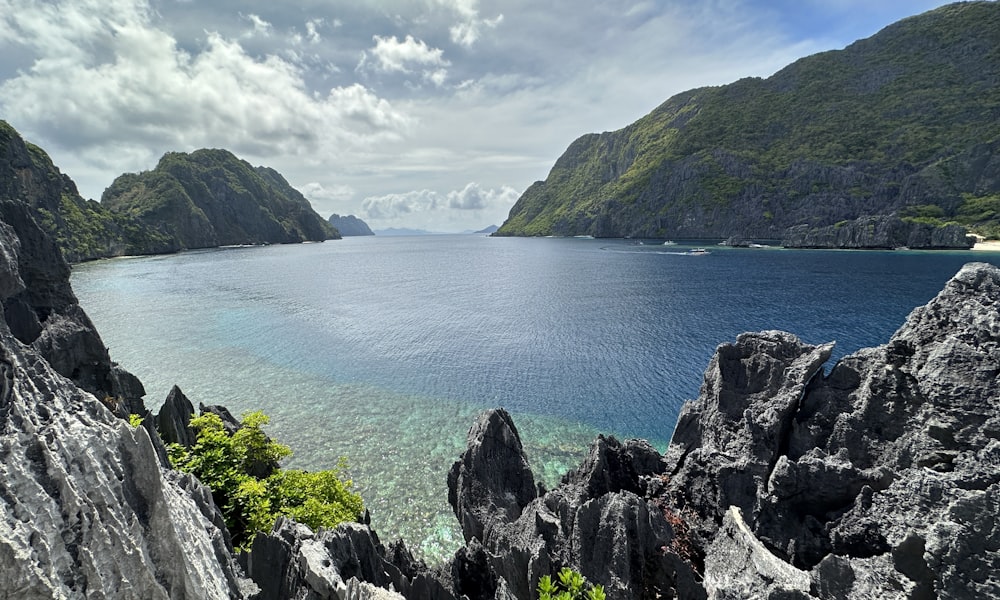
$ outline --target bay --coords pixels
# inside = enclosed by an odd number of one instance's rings
[[[1000,264],[1000,254],[964,252],[871,252],[712,248],[706,256],[687,256],[688,247],[617,240],[492,238],[477,236],[423,236],[394,238],[367,237],[315,244],[207,250],[168,256],[108,260],[74,266],[72,285],[117,362],[140,377],[147,389],[146,404],[155,412],[175,383],[196,403],[227,405],[235,414],[262,408],[273,419],[267,432],[294,449],[288,466],[312,469],[332,467],[342,455],[383,539],[402,536],[417,553],[432,561],[446,556],[461,543],[461,534],[447,504],[446,472],[465,447],[465,435],[476,413],[502,405],[513,414],[533,465],[549,486],[585,455],[588,444],[599,433],[645,438],[662,450],[667,444],[682,403],[697,396],[702,375],[716,346],[746,331],[782,328],[813,344],[837,340],[835,359],[860,348],[884,343],[914,307],[927,302],[966,261],[981,260]]]

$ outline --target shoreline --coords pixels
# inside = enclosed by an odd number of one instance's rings
[[[985,251],[1000,252],[1000,241],[994,240],[989,241],[982,241],[975,243],[971,250],[978,251]]]

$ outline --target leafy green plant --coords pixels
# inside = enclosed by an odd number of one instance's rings
[[[131,413],[128,419],[129,423],[133,428],[137,428],[141,426],[144,420],[141,416],[137,414]]]
[[[278,462],[292,453],[288,447],[268,438],[261,428],[270,421],[260,410],[244,415],[239,429],[231,435],[226,430],[219,416],[211,413],[192,418],[190,425],[197,434],[196,443],[189,449],[176,443],[168,446],[170,460],[175,469],[194,474],[212,490],[213,498],[222,511],[224,519],[236,546],[246,550],[256,532],[270,530],[278,516],[289,516],[314,529],[335,526],[339,523],[358,519],[364,510],[361,496],[351,491],[352,481],[342,477],[347,462],[342,458],[335,469],[313,472],[277,469]]]
[[[606,596],[603,587],[599,585],[590,585],[581,574],[568,568],[563,568],[558,572],[556,582],[548,574],[540,578],[538,586],[539,600],[605,600]]]

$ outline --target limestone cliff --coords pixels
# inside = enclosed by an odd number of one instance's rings
[[[105,257],[135,254],[157,254],[178,250],[167,238],[125,214],[113,214],[95,201],[84,200],[79,194],[73,181],[59,171],[42,149],[24,141],[16,131],[0,119],[0,198],[17,201],[30,208],[34,218],[59,247],[68,262],[78,262]]]
[[[727,85],[695,89],[677,94],[639,120],[617,131],[580,136],[555,162],[546,179],[532,184],[520,197],[496,235],[592,235],[597,237],[714,238],[781,239],[789,226],[823,227],[862,217],[895,214],[937,224],[954,222],[992,236],[1000,236],[1000,125],[994,108],[1000,95],[1000,64],[994,51],[1000,42],[1000,3],[963,1],[907,18],[845,48],[804,57],[765,79],[747,77]]]
[[[3,318],[0,322],[0,552],[0,589],[5,597],[28,599],[75,598],[239,598],[254,587],[239,576],[221,519],[207,489],[196,480],[167,469],[161,445],[141,400],[142,384],[109,360],[105,347],[69,288],[69,270],[54,242],[36,225],[27,204],[0,198],[0,296]],[[149,423],[133,429],[122,417],[132,413],[146,416]]]
[[[824,227],[813,227],[802,225],[791,227],[786,231],[781,243],[786,248],[889,249],[904,247],[914,249],[969,249],[975,244],[975,238],[969,235],[964,227],[956,225],[939,225],[905,220],[892,216],[864,217]]]
[[[342,236],[370,236],[375,235],[366,222],[353,215],[344,215],[332,214],[328,219],[332,226],[336,228]]]
[[[164,155],[152,171],[124,174],[117,178],[103,194],[101,204],[115,214],[127,214],[168,238],[179,248],[200,248],[227,245],[293,243],[340,238],[338,232],[314,211],[309,202],[276,171],[265,167],[254,167],[223,149],[203,149],[190,153],[172,152]]]

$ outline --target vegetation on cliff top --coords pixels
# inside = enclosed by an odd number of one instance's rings
[[[1000,189],[1000,165],[992,158],[1000,147],[1000,3],[972,2],[949,5],[899,22],[840,51],[825,52],[801,59],[767,79],[747,78],[725,86],[696,89],[674,96],[644,118],[616,132],[585,135],[574,142],[558,160],[545,181],[533,184],[516,203],[498,235],[571,235],[675,237],[779,237],[787,227],[798,224],[827,225],[865,215],[902,213],[931,205],[941,210],[937,219],[994,231],[999,222],[996,202]]]
[[[167,446],[173,468],[193,474],[211,489],[214,501],[219,506],[236,547],[247,549],[258,531],[270,532],[278,516],[289,516],[315,530],[321,527],[333,527],[341,522],[358,520],[364,510],[361,496],[351,491],[352,481],[341,478],[345,467],[343,459],[336,469],[312,472],[274,467],[282,459],[292,454],[289,448],[268,438],[261,429],[270,419],[260,411],[244,415],[239,429],[231,434],[227,433],[220,417],[212,412],[191,419],[190,426],[197,434],[197,442],[189,449],[177,443]]]

